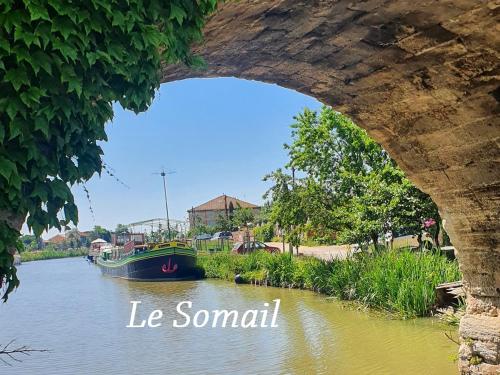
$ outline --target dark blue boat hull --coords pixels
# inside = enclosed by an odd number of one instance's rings
[[[118,262],[98,260],[98,264],[103,274],[130,280],[143,281],[168,281],[192,279],[197,278],[198,274],[196,267],[196,257],[182,254],[160,254],[153,256],[131,260],[123,264],[115,264]]]

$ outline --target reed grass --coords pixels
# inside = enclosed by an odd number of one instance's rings
[[[21,259],[22,262],[26,262],[39,260],[54,259],[59,258],[74,257],[83,256],[87,255],[89,250],[86,248],[77,248],[79,249],[62,250],[46,249],[38,251],[24,251],[20,253]]]
[[[270,254],[266,252],[257,252],[247,255],[240,255],[224,253],[198,257],[198,265],[204,269],[206,277],[233,280],[236,274],[240,274],[245,282],[270,285],[270,286],[308,289],[344,300],[358,301],[369,307],[381,309],[405,318],[428,316],[433,311],[435,300],[435,287],[441,283],[459,280],[461,276],[456,261],[450,261],[440,254],[424,253],[416,253],[406,250],[381,251],[375,254],[360,254],[343,259],[325,261],[310,257],[292,257],[288,254]]]

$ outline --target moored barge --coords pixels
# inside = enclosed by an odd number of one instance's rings
[[[169,281],[193,279],[197,277],[196,260],[196,250],[189,246],[185,242],[177,241],[168,241],[159,243],[143,245],[126,244],[122,251],[105,250],[98,258],[97,262],[103,274],[124,279],[140,281]]]

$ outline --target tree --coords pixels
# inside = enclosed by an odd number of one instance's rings
[[[427,215],[438,217],[436,206],[428,196],[415,188],[383,148],[370,138],[364,130],[358,127],[346,117],[328,107],[324,107],[319,115],[313,111],[307,110],[295,117],[296,122],[292,126],[292,143],[285,146],[289,153],[290,160],[288,166],[306,175],[297,184],[299,189],[295,203],[290,207],[291,197],[288,189],[284,190],[286,194],[278,194],[277,209],[290,226],[296,222],[301,225],[306,221],[315,228],[329,228],[339,232],[339,240],[346,242],[371,243],[377,248],[379,234],[385,231],[407,229],[417,232]],[[305,212],[296,219],[291,213],[299,208]],[[283,196],[287,203],[283,206]]]
[[[34,235],[22,235],[20,239],[24,247],[24,250],[30,251],[35,250],[42,248],[43,244],[43,242],[41,238]]]
[[[128,226],[127,226],[123,224],[117,224],[117,225],[114,232],[116,234],[128,234],[129,232]]]
[[[264,181],[272,181],[273,185],[264,196],[265,199],[270,199],[272,203],[269,218],[270,222],[277,225],[284,233],[284,238],[290,245],[290,253],[293,253],[293,247],[297,247],[297,253],[303,231],[307,222],[307,215],[304,209],[304,201],[305,191],[304,187],[296,182],[293,177],[285,173],[280,168],[274,172],[264,177]]]
[[[272,209],[272,205],[270,201],[265,201],[259,212],[256,216],[255,221],[257,226],[253,229],[255,239],[264,242],[272,241],[275,234],[275,224],[270,220],[271,216]]]
[[[100,226],[94,226],[93,230],[91,232],[90,237],[91,241],[92,241],[99,238],[104,240],[108,242],[111,242],[111,235],[110,231]]]
[[[216,219],[214,228],[212,229],[215,231],[232,231],[234,226],[232,221],[231,218],[226,217],[225,215],[219,214]]]
[[[46,229],[54,227],[60,230],[71,222],[78,223],[77,209],[70,188],[73,184],[81,184],[106,168],[102,160],[103,152],[98,142],[107,140],[104,125],[113,118],[113,103],[119,103],[123,108],[138,112],[146,110],[150,104],[160,83],[159,73],[163,64],[182,62],[190,66],[200,66],[200,59],[190,53],[190,44],[201,39],[206,16],[215,10],[218,0],[153,0],[146,2],[135,0],[110,2],[98,0],[65,2],[57,1],[42,2],[34,0],[17,1],[4,0],[0,6],[0,119],[0,287],[5,286],[4,301],[19,282],[13,262],[13,253],[22,246],[18,240],[23,222],[38,236]]]
[[[192,228],[191,227],[186,236],[190,237],[194,237],[198,235],[205,234],[209,234],[211,235],[217,231],[212,227],[204,224],[203,225],[201,217],[197,216],[195,216],[195,222]]]
[[[272,241],[274,234],[274,224],[271,222],[267,222],[255,227],[253,231],[254,232],[254,236],[256,240],[264,242]]]
[[[253,212],[250,208],[246,208],[238,207],[238,208],[234,210],[232,220],[233,226],[238,227],[242,227],[246,226],[250,223],[253,223],[255,219],[255,216]]]

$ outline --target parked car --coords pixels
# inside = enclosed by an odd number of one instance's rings
[[[215,240],[224,239],[224,240],[228,239],[232,239],[232,233],[228,231],[223,231],[221,232],[216,232],[211,239],[211,240]]]
[[[267,245],[265,243],[257,241],[252,241],[250,242],[236,242],[233,247],[231,251],[234,253],[241,254],[247,253],[259,250],[263,250],[267,251],[271,253],[279,253],[280,249],[279,248]]]
[[[194,240],[209,240],[213,237],[209,234],[199,234],[194,237]]]

